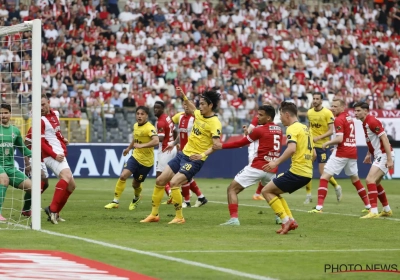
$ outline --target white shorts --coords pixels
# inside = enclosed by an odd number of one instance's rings
[[[247,188],[261,181],[262,185],[264,186],[270,181],[277,176],[273,173],[268,173],[250,166],[247,166],[243,169],[235,176],[234,180],[238,183],[244,188]]]
[[[58,177],[62,170],[66,169],[70,169],[69,165],[65,157],[62,162],[59,162],[57,161],[51,157],[45,157],[44,160],[45,165],[52,170],[54,174]]]
[[[386,153],[383,153],[378,156],[374,156],[374,160],[372,164],[372,165],[378,167],[385,175],[388,171],[388,169],[386,166],[387,161],[387,157]],[[394,151],[392,151],[392,158],[394,161],[394,155],[395,157]]]
[[[348,176],[358,175],[358,171],[357,160],[355,159],[351,159],[338,157],[337,158],[335,154],[332,154],[329,158],[325,166],[324,167],[324,172],[325,172],[333,176],[334,175],[338,175],[340,174],[343,169],[344,171],[347,177]]]
[[[43,174],[44,178],[48,178],[49,176],[47,168],[45,163],[43,162],[41,162],[41,170]],[[32,159],[30,157],[29,161],[31,165],[32,163]]]
[[[158,154],[157,159],[156,172],[162,172],[167,166],[169,161],[176,157],[177,152],[177,148],[175,146],[174,149],[169,152],[162,152],[160,148]]]

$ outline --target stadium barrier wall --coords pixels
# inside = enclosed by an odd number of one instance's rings
[[[128,154],[125,158],[122,154],[123,149],[126,148],[127,144],[114,144],[110,143],[106,144],[72,144],[68,146],[68,154],[67,159],[75,178],[117,178],[120,174],[125,162],[130,156]],[[212,154],[196,177],[201,178],[233,178],[248,162],[248,158],[247,147],[233,150],[224,150],[218,151]],[[371,166],[362,162],[367,152],[367,147],[363,147],[358,147],[358,160],[359,174],[360,178],[365,178]],[[392,178],[400,178],[400,149],[395,149],[395,171]],[[279,174],[290,168],[290,159],[279,167]],[[16,167],[23,167],[23,158],[17,157]],[[153,179],[156,173],[153,167],[148,177]],[[319,178],[317,165],[315,162],[315,167],[314,178]],[[343,172],[336,178],[346,178]],[[157,160],[157,149],[155,152],[155,163]],[[51,171],[50,176],[54,177]]]

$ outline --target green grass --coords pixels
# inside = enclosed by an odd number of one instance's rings
[[[150,179],[144,183],[143,200],[136,211],[128,211],[128,205],[134,194],[129,182],[121,200],[119,209],[105,210],[103,206],[112,200],[115,180],[97,179],[77,179],[77,189],[68,202],[62,214],[67,222],[54,225],[47,222],[43,213],[43,229],[110,243],[140,250],[148,251],[248,273],[282,279],[395,279],[400,274],[378,273],[330,274],[324,272],[324,264],[373,264],[378,263],[397,264],[400,270],[400,251],[384,251],[384,249],[400,249],[400,212],[399,205],[400,197],[399,180],[383,181],[396,220],[381,219],[369,220],[360,220],[357,216],[361,215],[363,205],[349,180],[339,180],[344,192],[343,201],[337,204],[334,189],[330,187],[323,214],[309,214],[305,212],[315,206],[318,181],[314,181],[313,188],[314,202],[310,205],[303,205],[305,190],[303,189],[291,195],[285,195],[295,217],[299,224],[299,228],[284,236],[277,235],[275,231],[278,227],[275,223],[273,214],[264,201],[252,201],[255,186],[239,194],[240,203],[247,206],[239,206],[240,227],[222,227],[218,225],[229,218],[227,205],[214,202],[226,203],[226,188],[231,180],[217,179],[197,179],[198,184],[204,193],[211,202],[200,208],[183,209],[187,224],[181,225],[166,225],[175,216],[172,205],[162,205],[160,209],[161,222],[150,224],[142,224],[138,222],[150,213],[151,205],[151,196],[154,180]],[[116,249],[106,248],[102,246],[28,230],[16,230],[14,231],[0,231],[1,247],[12,249],[39,249],[63,251],[161,279],[245,279],[233,275]],[[52,197],[55,181],[51,180],[50,187],[43,196],[42,205],[47,207]],[[308,252],[300,250],[359,250],[362,249],[377,249],[382,251],[335,251]],[[20,191],[13,191],[16,197],[21,198]],[[233,250],[236,252],[211,252],[220,250]],[[206,251],[202,252],[166,252],[168,251]],[[3,214],[6,218],[10,214],[5,210]],[[299,250],[299,252],[285,252],[285,250]],[[282,250],[279,252],[267,252],[267,250]],[[259,250],[259,252],[248,252],[252,250]],[[9,208],[10,200],[6,200]],[[328,214],[337,213],[345,215]]]

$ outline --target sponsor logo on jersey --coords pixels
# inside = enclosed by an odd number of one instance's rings
[[[314,128],[320,128],[323,126],[321,124],[315,123],[311,123],[311,127]]]
[[[0,147],[3,148],[7,147],[8,148],[12,148],[13,147],[13,143],[5,142],[4,142],[0,144]]]

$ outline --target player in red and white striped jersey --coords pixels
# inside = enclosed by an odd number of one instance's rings
[[[281,127],[280,127],[273,123],[275,115],[275,108],[269,105],[261,105],[258,110],[258,126],[249,134],[238,141],[215,145],[213,147],[214,150],[223,149],[230,149],[242,147],[254,142],[254,157],[248,165],[236,175],[228,188],[228,205],[231,219],[220,225],[232,225],[236,226],[240,225],[238,218],[238,194],[245,189],[260,181],[263,186],[276,177],[277,167],[267,172],[263,170],[265,165],[280,157],[282,134]]]
[[[356,118],[363,122],[363,127],[368,147],[368,152],[364,160],[364,163],[373,163],[366,179],[369,199],[371,206],[370,212],[362,218],[371,218],[392,216],[392,211],[388,203],[384,188],[382,187],[380,183],[383,177],[388,171],[389,169],[393,169],[394,165],[393,159],[394,157],[394,153],[384,129],[381,122],[374,116],[369,114],[369,105],[364,102],[359,102],[354,105]],[[383,211],[378,214],[377,201],[378,197],[383,206]],[[375,161],[371,162],[371,157],[372,155]]]
[[[365,189],[362,184],[358,176],[357,155],[357,150],[355,134],[355,127],[353,119],[345,111],[346,102],[342,99],[335,99],[332,101],[331,110],[335,117],[334,123],[335,131],[335,138],[322,144],[322,149],[326,149],[328,146],[337,145],[334,149],[325,166],[320,178],[320,182],[318,190],[318,202],[316,207],[308,213],[322,213],[323,206],[328,190],[327,186],[330,179],[333,175],[339,175],[344,170],[346,175],[349,176],[359,195],[364,204],[365,208],[363,212],[369,210],[371,206]]]
[[[66,159],[67,153],[66,145],[68,142],[62,135],[60,129],[60,125],[57,113],[50,109],[49,101],[46,95],[42,95],[41,104],[41,112],[42,116],[41,125],[41,132],[42,136],[41,141],[42,154],[44,162],[48,168],[52,170],[59,179],[59,180],[55,187],[55,192],[50,206],[46,207],[45,211],[53,224],[58,224],[58,214],[62,209],[66,203],[70,195],[75,189],[76,185],[70,168]]]
[[[255,149],[255,145],[253,141],[248,147],[248,156],[249,164],[251,164],[254,158],[256,152]],[[263,186],[261,182],[261,180],[258,184],[258,186],[254,195],[253,196],[253,200],[265,200],[261,194],[261,193]],[[258,117],[256,116],[254,117],[253,118],[251,124],[248,126],[247,131],[245,129],[245,135],[247,135],[252,132],[254,128],[258,126]]]
[[[168,115],[164,113],[165,104],[161,101],[156,101],[154,105],[154,113],[157,118],[157,122],[156,126],[159,139],[159,145],[157,157],[156,170],[156,177],[160,176],[160,175],[167,166],[169,161],[175,157],[177,153],[177,149],[175,148],[171,149],[168,153],[163,151],[168,147],[168,143],[174,140],[174,123]],[[168,196],[171,192],[169,183],[165,186],[165,190]],[[170,198],[167,203],[172,201]]]
[[[184,112],[178,113],[173,116],[172,121],[176,124],[178,124],[178,135],[175,140],[168,143],[167,151],[171,149],[179,144],[179,150],[182,151],[187,143],[190,133],[191,133],[194,121],[194,117],[189,111],[188,107],[183,103]],[[182,186],[182,194],[184,198],[184,202],[182,205],[183,208],[191,207],[190,200],[190,190],[197,195],[198,199],[193,207],[198,207],[202,206],[208,202],[206,198],[202,193],[200,189],[193,178],[191,181]]]

